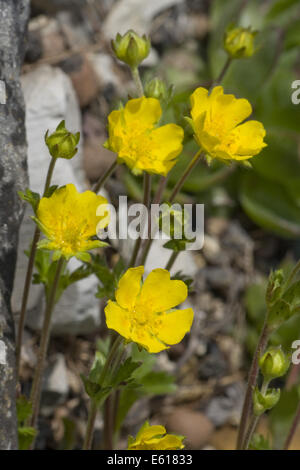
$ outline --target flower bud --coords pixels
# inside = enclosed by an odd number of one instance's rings
[[[172,85],[168,87],[166,85],[164,81],[156,77],[155,77],[145,85],[144,92],[145,96],[149,98],[155,98],[161,101],[169,102],[172,97],[173,93],[173,87]]]
[[[282,293],[282,289],[284,282],[284,278],[283,271],[281,270],[277,270],[275,271],[270,273],[266,293],[266,303],[269,305],[273,304],[273,303],[279,299]]]
[[[266,411],[274,407],[278,402],[280,398],[280,389],[270,389],[265,393],[260,392],[258,388],[256,387],[253,394],[253,411],[256,417],[261,415]]]
[[[257,33],[256,31],[251,31],[251,28],[235,27],[231,27],[226,30],[224,41],[224,48],[230,57],[234,59],[245,58],[251,57],[255,53],[254,44],[254,39]]]
[[[77,147],[80,137],[80,133],[73,134],[66,129],[64,119],[57,127],[55,131],[50,135],[48,135],[49,131],[46,132],[45,139],[46,144],[52,157],[56,158],[60,158],[71,159],[78,151]]]
[[[151,45],[150,41],[151,40],[144,35],[141,37],[132,30],[130,30],[122,36],[118,33],[115,39],[111,42],[113,50],[117,58],[128,65],[132,68],[136,68],[149,54]]]
[[[281,348],[282,347],[270,347],[259,360],[259,366],[262,374],[267,382],[275,378],[283,376],[287,371],[290,364],[290,360]]]

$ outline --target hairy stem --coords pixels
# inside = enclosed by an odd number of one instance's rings
[[[165,269],[169,271],[170,271],[180,252],[178,250],[176,253],[174,250],[169,259],[169,260],[166,265]]]
[[[151,193],[151,175],[146,172],[144,172],[144,191],[143,204],[146,208],[149,212]],[[129,267],[133,267],[135,266],[139,251],[141,246],[142,240],[142,235],[143,227],[140,227],[141,231],[141,235],[140,237],[136,239],[132,255],[129,263]]]
[[[284,450],[288,450],[291,444],[292,440],[294,436],[300,421],[300,405],[299,405],[295,416],[290,429],[284,445]]]
[[[265,321],[253,358],[249,373],[248,382],[243,407],[239,429],[237,443],[237,449],[239,450],[243,448],[243,442],[244,444],[246,430],[252,406],[252,393],[257,381],[258,371],[259,370],[258,365],[259,358],[263,352],[266,346],[268,340],[269,332],[268,327],[266,321]]]
[[[107,181],[110,177],[116,168],[117,166],[117,158],[113,163],[107,170],[100,178],[94,186],[93,185],[92,191],[93,191],[97,194]]]
[[[16,347],[16,366],[17,376],[19,376],[20,369],[21,353],[23,334],[25,323],[26,314],[29,295],[31,284],[31,280],[33,271],[36,252],[37,248],[37,244],[39,240],[40,236],[40,231],[37,226],[34,233],[33,239],[30,250],[29,257],[22,298],[21,308],[18,329]],[[57,158],[52,157],[49,166],[47,174],[43,194],[44,197],[50,186],[53,173],[55,165]]]
[[[200,149],[195,155],[191,161],[183,174],[175,186],[169,198],[169,202],[173,202],[184,183],[191,172],[198,162],[200,158],[203,154],[202,150]]]
[[[44,320],[41,336],[40,346],[38,354],[38,359],[34,377],[30,396],[30,400],[32,404],[32,413],[30,425],[34,428],[36,425],[40,406],[41,388],[41,384],[47,352],[50,335],[52,314],[55,303],[56,293],[59,281],[64,265],[64,259],[60,258],[57,264],[56,272],[46,305]]]

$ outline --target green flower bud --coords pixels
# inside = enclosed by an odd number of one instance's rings
[[[162,206],[162,213],[160,214],[158,222],[159,228],[161,230],[167,235],[178,240],[184,239],[184,230],[186,225],[189,221],[189,215],[184,209],[184,208],[177,204],[173,205],[169,203]]]
[[[57,127],[55,131],[50,136],[48,131],[46,132],[45,139],[46,144],[52,157],[56,158],[60,158],[71,159],[78,151],[77,147],[80,137],[80,133],[73,134],[66,129],[65,124],[64,119]]]
[[[115,40],[111,42],[113,50],[117,58],[128,65],[132,68],[136,68],[149,54],[151,45],[150,41],[151,40],[144,35],[141,37],[132,30],[130,30],[122,36],[118,33]]]
[[[259,366],[262,374],[267,382],[275,378],[283,376],[287,371],[290,364],[290,360],[281,348],[282,347],[270,347],[259,360]]]
[[[284,282],[284,278],[283,271],[281,270],[277,270],[275,271],[270,273],[266,293],[266,303],[269,305],[273,304],[273,303],[279,299],[282,293],[282,290]]]
[[[253,394],[253,411],[256,417],[261,415],[266,411],[273,408],[278,402],[280,398],[280,389],[270,389],[265,393],[260,392],[258,388],[256,387]]]
[[[164,81],[156,77],[155,77],[145,85],[144,92],[145,96],[149,98],[155,98],[161,101],[169,102],[171,99],[173,94],[174,88],[172,85],[168,87],[166,85]]]
[[[255,52],[254,43],[254,39],[257,33],[256,31],[252,31],[251,28],[235,27],[229,27],[225,33],[224,42],[224,48],[230,57],[234,59],[247,58],[252,56]]]

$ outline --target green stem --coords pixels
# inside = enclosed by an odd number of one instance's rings
[[[143,86],[141,80],[139,72],[138,67],[132,67],[131,70],[132,75],[139,97],[142,97],[144,94]]]
[[[116,168],[117,166],[117,158],[113,163],[107,170],[100,178],[97,182],[92,189],[96,194],[99,192],[102,187],[107,181]]]
[[[178,250],[177,252],[173,251],[165,268],[166,270],[170,271],[180,252]]]
[[[97,410],[101,405],[101,403],[96,403],[93,401],[91,401],[90,411],[89,412],[86,433],[84,442],[83,446],[83,450],[90,450],[91,448],[94,430],[95,421],[97,412]],[[123,341],[123,338],[119,335],[114,342],[111,348],[103,368],[99,381],[99,385],[102,386],[106,378],[107,374],[113,363],[115,358],[119,356],[117,353],[119,348]]]
[[[21,353],[23,334],[25,323],[26,314],[27,306],[31,284],[31,280],[33,271],[36,252],[37,248],[37,244],[39,240],[40,236],[40,230],[36,226],[30,250],[29,257],[25,279],[21,306],[17,337],[16,346],[16,364],[17,378],[19,375],[20,369]],[[50,186],[56,161],[57,161],[57,158],[52,157],[49,165],[44,188],[43,195],[44,197]]]
[[[228,57],[219,75],[215,81],[214,81],[210,87],[210,89],[211,89],[222,82],[233,60],[232,58],[228,56]]]
[[[95,423],[96,418],[98,409],[97,404],[92,400],[91,399],[90,409],[89,411],[87,425],[85,438],[83,446],[83,450],[90,450],[92,446],[92,442]]]
[[[60,258],[58,262],[52,286],[47,300],[43,326],[42,329],[40,346],[38,355],[38,359],[34,377],[30,396],[30,400],[32,404],[32,413],[30,425],[34,428],[36,425],[40,406],[41,388],[41,383],[47,351],[50,336],[52,312],[55,304],[56,293],[59,281],[64,265],[64,259]]]
[[[300,421],[300,405],[299,405],[295,416],[291,427],[290,429],[284,445],[284,450],[288,450],[289,448],[296,431],[299,423]]]
[[[175,186],[170,196],[169,201],[169,202],[173,202],[184,183],[191,172],[198,162],[200,158],[203,154],[202,150],[200,149],[195,155],[191,161],[183,174]]]
[[[149,210],[151,194],[151,175],[146,172],[144,172],[144,191],[143,204],[146,208],[148,213]],[[142,235],[143,227],[140,227],[141,231],[141,235],[140,237],[136,239],[132,255],[129,263],[129,267],[134,267],[136,262],[141,245],[142,241]]]
[[[257,416],[253,414],[251,418],[249,426],[245,436],[243,447],[244,450],[248,450],[248,448],[251,442],[252,437],[255,431],[261,417],[261,415]],[[264,380],[263,385],[262,383],[261,391],[262,395],[266,395],[269,385],[269,381]]]
[[[237,442],[237,449],[239,450],[243,448],[243,444],[245,439],[245,435],[248,422],[252,407],[252,394],[257,381],[258,371],[259,371],[258,364],[259,359],[265,348],[268,340],[269,332],[268,326],[266,321],[266,319],[255,351],[250,369],[248,381],[240,423]]]
[[[149,212],[148,223],[148,238],[146,241],[142,250],[140,265],[145,265],[148,256],[153,240],[152,236],[151,219],[151,215]],[[162,176],[160,179],[156,194],[155,195],[153,199],[152,204],[160,204],[166,185],[167,181],[166,177]]]
[[[261,416],[257,416],[253,415],[250,422],[249,427],[246,434],[243,448],[246,450],[248,450],[253,434],[254,433],[259,421],[260,417]]]

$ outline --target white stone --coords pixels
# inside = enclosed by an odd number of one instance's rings
[[[7,361],[6,360],[6,347],[5,343],[1,340],[0,341],[0,364],[5,365],[6,365]]]
[[[139,34],[148,34],[150,31],[152,19],[161,12],[175,5],[183,2],[183,0],[120,0],[114,4],[104,23],[103,30],[105,37],[109,40],[113,39],[117,33],[124,34],[131,28]]]
[[[43,138],[48,128],[51,133],[61,120],[65,119],[67,128],[74,132],[81,129],[81,118],[79,106],[70,80],[66,74],[59,69],[44,65],[21,77],[26,106],[26,126],[28,145],[28,166],[30,185],[31,190],[42,193],[50,157]],[[76,334],[93,332],[99,325],[100,320],[99,309],[99,302],[95,297],[98,282],[95,276],[90,277],[68,287],[58,303],[53,316],[53,332],[59,334]],[[21,228],[16,276],[12,302],[14,312],[20,312],[21,299],[27,265],[27,258],[23,251],[28,249],[34,229],[34,224],[30,218],[31,212],[27,209]],[[53,175],[52,184],[63,185],[69,183],[75,184],[78,190],[82,191],[86,189],[82,167],[81,146],[77,155],[70,160],[58,159]],[[32,285],[28,305],[27,325],[33,329],[40,329],[42,322],[44,307],[44,300],[43,287],[39,285]],[[71,260],[68,266],[71,271],[80,264],[77,260]]]
[[[5,83],[4,81],[0,80],[0,104],[6,104],[6,90]]]

